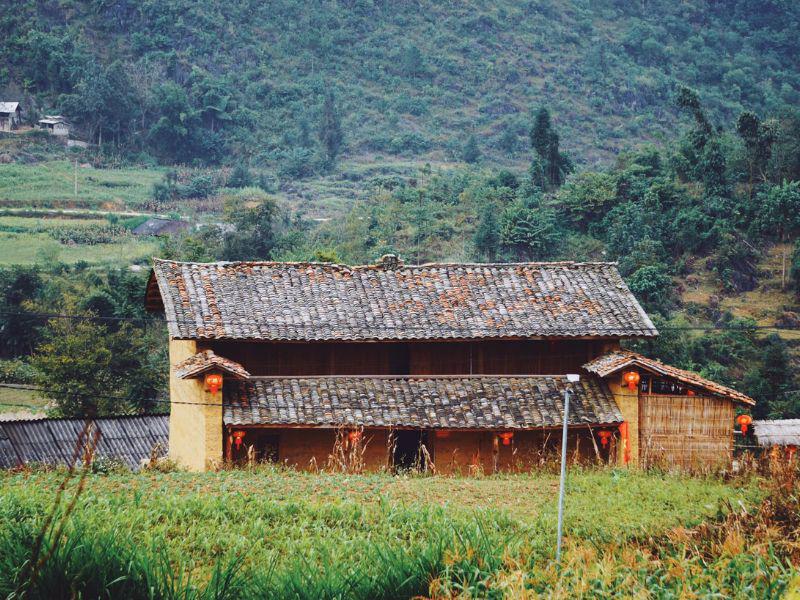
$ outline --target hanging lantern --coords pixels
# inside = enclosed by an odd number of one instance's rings
[[[600,439],[602,448],[606,448],[607,447],[612,436],[612,432],[607,430],[602,430],[598,432],[598,436]]]
[[[752,422],[752,417],[747,414],[741,414],[736,418],[736,422],[740,425],[742,434],[745,435],[747,434],[748,427]]]
[[[233,431],[233,439],[237,450],[240,450],[243,440],[245,436],[245,431],[241,430]]]
[[[687,389],[687,395],[690,396],[695,396],[696,394],[696,392],[695,391],[691,389]]]
[[[502,444],[505,446],[509,446],[510,445],[513,438],[513,432],[503,432],[498,435],[498,437],[502,440]]]
[[[360,440],[361,436],[361,431],[355,430],[349,431],[348,438],[351,445],[355,445]]]
[[[636,371],[628,371],[623,374],[623,380],[624,382],[630,390],[635,390],[640,381],[640,374]]]
[[[210,373],[205,376],[205,386],[207,390],[211,392],[212,395],[216,394],[218,390],[222,387],[223,379],[222,375],[217,373]]]

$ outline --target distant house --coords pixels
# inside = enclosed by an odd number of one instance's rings
[[[189,227],[189,223],[179,220],[169,219],[151,218],[146,221],[132,230],[133,234],[139,236],[162,236],[171,235],[187,229]]]
[[[377,264],[352,267],[338,264],[262,262],[185,263],[156,260],[146,294],[148,310],[165,312],[170,338],[170,457],[194,471],[250,460],[273,461],[306,469],[323,464],[340,449],[351,451],[363,439],[365,469],[418,469],[423,455],[440,473],[487,472],[531,467],[545,451],[558,449],[566,389],[572,391],[568,443],[570,455],[619,464],[655,464],[689,468],[731,464],[736,404],[753,405],[753,399],[725,386],[621,348],[621,339],[651,338],[659,333],[611,263],[433,264],[404,266],[396,256],[386,255]],[[566,374],[580,374],[577,384]]]
[[[46,116],[38,121],[38,125],[39,129],[47,131],[52,135],[59,136],[69,136],[69,124],[63,116],[57,115],[44,115]]]
[[[0,468],[15,468],[33,464],[56,465],[69,465],[74,458],[76,445],[85,423],[85,419],[71,418],[43,418],[0,422]],[[159,456],[166,453],[168,441],[168,415],[145,415],[140,416],[102,417],[94,420],[94,424],[100,432],[100,436],[95,457],[118,460],[133,469],[138,469],[143,460],[151,458],[154,454]]]
[[[0,131],[4,131],[8,132],[17,129],[21,122],[21,109],[18,102],[0,102]]]

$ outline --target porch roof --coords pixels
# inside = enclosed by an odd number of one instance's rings
[[[598,357],[583,366],[586,371],[605,377],[622,370],[626,368],[635,367],[651,373],[678,380],[686,384],[703,389],[712,395],[727,398],[734,401],[754,406],[755,400],[746,395],[731,388],[702,377],[695,373],[674,367],[631,351],[621,350]]]
[[[250,376],[249,372],[240,364],[232,360],[216,355],[212,350],[208,349],[197,353],[182,361],[175,365],[175,376],[180,379],[185,379],[195,377],[210,371],[217,370],[222,371],[238,379],[248,379]]]
[[[605,382],[595,377],[582,378],[578,384],[569,384],[565,376],[552,376],[438,376],[434,377],[390,376],[357,377],[345,376],[311,377],[253,377],[248,381],[224,386],[224,421],[225,425],[356,426],[467,429],[517,429],[559,426],[562,422],[564,389],[569,385],[573,385],[569,425],[599,425],[620,423],[624,420]]]

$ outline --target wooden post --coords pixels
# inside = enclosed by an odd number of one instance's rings
[[[74,162],[74,197],[77,198],[78,192],[78,179],[77,174],[78,164],[77,157]]]

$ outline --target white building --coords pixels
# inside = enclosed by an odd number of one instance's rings
[[[48,131],[51,135],[62,136],[69,136],[69,125],[64,117],[59,115],[44,115],[46,116],[38,121],[38,126],[40,129]]]
[[[11,131],[17,129],[21,122],[21,109],[18,102],[4,102],[0,101],[0,131]]]

